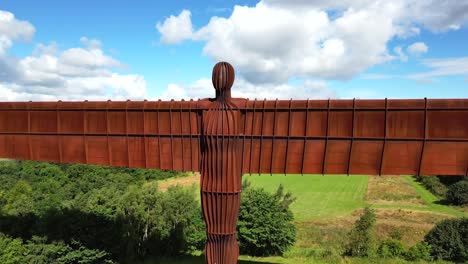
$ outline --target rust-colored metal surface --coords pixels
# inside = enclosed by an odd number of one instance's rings
[[[58,102],[0,102],[0,157],[18,159],[192,171],[201,171],[201,199],[208,237],[205,253],[207,263],[237,263],[238,251],[235,229],[241,194],[241,176],[246,173],[287,174],[366,174],[468,175],[468,99],[354,100],[250,100],[231,97],[230,89],[234,80],[234,71],[228,63],[218,63],[213,70],[213,82],[217,98],[194,101]]]
[[[468,164],[468,99],[357,100],[251,100],[233,98],[231,102],[239,114],[238,130],[242,149],[242,173],[250,173],[387,174],[466,175]],[[0,157],[37,160],[191,171],[200,171],[202,124],[203,114],[211,108],[214,102],[207,99],[196,101],[59,102],[0,102]]]
[[[231,65],[224,63],[218,63],[213,69],[213,84],[216,90],[216,98],[212,103],[211,108],[204,113],[203,118],[202,156],[201,175],[201,199],[207,234],[207,241],[205,249],[205,257],[206,263],[237,263],[239,252],[236,236],[236,223],[240,205],[241,183],[240,145],[238,141],[240,110],[234,110],[238,107],[231,100],[230,90],[234,80],[234,71]]]

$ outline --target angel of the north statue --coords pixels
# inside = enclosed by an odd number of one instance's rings
[[[27,102],[0,102],[0,157],[16,159],[163,169],[201,172],[201,199],[207,234],[205,253],[206,263],[226,264],[237,263],[239,252],[236,237],[236,223],[240,204],[241,178],[244,173],[279,174],[349,174],[395,175],[406,174],[429,175],[468,175],[468,99],[345,100],[252,100],[231,97],[231,90],[234,80],[234,69],[229,63],[219,62],[213,69],[212,81],[216,92],[215,98],[195,101],[173,101]]]

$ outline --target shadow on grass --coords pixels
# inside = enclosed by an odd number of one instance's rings
[[[205,264],[204,260],[204,256],[182,256],[180,257],[166,258],[162,258],[150,259],[140,264],[155,264],[159,263],[170,264]],[[238,264],[256,264],[260,263],[265,264],[276,264],[278,263],[272,262],[266,262],[247,260],[240,260],[239,259]]]
[[[434,201],[434,204],[442,205],[447,206],[453,206],[450,202],[445,199],[441,199],[441,200]]]

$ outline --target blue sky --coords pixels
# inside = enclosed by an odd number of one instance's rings
[[[393,1],[345,0],[335,1],[333,5],[321,0],[203,1],[57,1],[3,0],[0,5],[0,101],[40,100],[125,100],[211,97],[213,93],[210,82],[212,66],[218,61],[225,60],[232,63],[236,70],[235,96],[265,98],[468,98],[468,1],[433,1],[399,0]]]

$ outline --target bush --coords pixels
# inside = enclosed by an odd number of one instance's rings
[[[405,259],[411,261],[417,261],[419,260],[430,261],[432,260],[431,253],[431,247],[428,243],[424,242],[420,242],[416,244],[416,245],[409,248],[405,255]]]
[[[14,239],[7,237],[0,233],[0,263],[5,264],[20,264],[24,262],[22,260],[26,250],[21,239]]]
[[[387,239],[389,240],[384,240],[380,245],[377,252],[380,257],[387,258],[392,258],[403,257],[406,252],[404,247],[401,241],[393,239]]]
[[[445,197],[447,191],[447,187],[443,184],[442,184],[437,176],[417,176],[416,179],[428,190],[435,195],[439,197]]]
[[[468,204],[468,180],[464,180],[456,183],[450,186],[448,190],[446,198],[449,203],[456,205],[463,205]]]
[[[284,194],[282,185],[280,186],[275,194],[270,194],[263,189],[259,189],[250,187],[245,188],[248,184],[244,183],[244,192],[242,196],[237,228],[241,254],[259,256],[282,255],[295,241],[296,232],[295,227],[292,222],[294,217],[288,206],[295,200],[290,193]]]
[[[349,240],[345,246],[344,254],[349,256],[360,257],[369,257],[374,255],[375,249],[375,232],[374,228],[375,226],[376,218],[374,210],[367,207],[364,211],[360,218],[356,221],[353,228],[349,234]]]
[[[454,261],[459,261],[463,262],[468,260],[468,218],[460,218],[458,219],[450,219],[442,221],[436,224],[436,226],[426,234],[424,239],[431,247],[431,255],[437,258]]]
[[[114,263],[110,258],[108,253],[101,250],[89,249],[76,242],[72,243],[72,245],[67,245],[62,242],[57,242],[47,243],[47,239],[42,237],[34,237],[30,240],[24,243],[21,239],[15,239],[5,236],[0,233],[0,263],[5,264],[17,264],[28,263],[43,264],[52,263],[73,264],[77,263],[90,264],[109,264]]]

